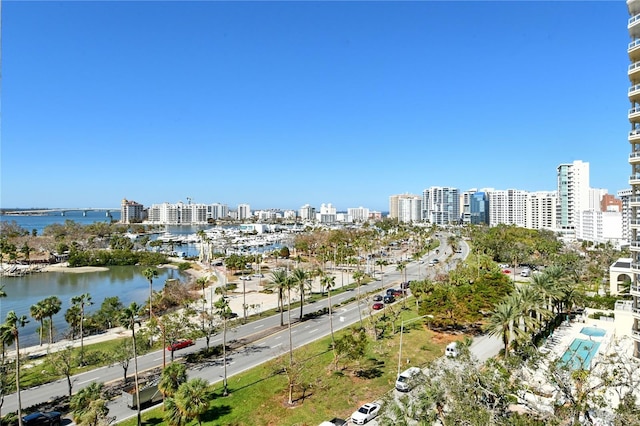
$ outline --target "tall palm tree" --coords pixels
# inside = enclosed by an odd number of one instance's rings
[[[361,313],[360,304],[360,290],[361,282],[364,277],[364,273],[358,269],[358,270],[354,271],[353,275],[353,279],[356,281],[357,285],[357,301],[359,316],[360,323],[360,327],[363,328],[362,311]]]
[[[62,302],[59,297],[55,296],[51,296],[43,299],[44,310],[45,316],[49,318],[49,345],[53,344],[53,316],[59,313],[62,306]]]
[[[7,293],[4,291],[5,285],[0,285],[0,318],[1,316],[1,299],[7,297]],[[0,258],[1,260],[1,256]]]
[[[93,304],[92,299],[89,293],[85,293],[81,295],[73,297],[71,300],[72,305],[78,306],[80,313],[80,337],[81,341],[80,360],[80,365],[84,367],[84,333],[83,326],[85,315],[85,306],[89,306]]]
[[[331,291],[335,284],[335,277],[326,274],[321,277],[321,286],[327,290],[328,298],[328,309],[330,324],[331,339],[332,343],[332,347],[335,352],[335,341],[334,336],[332,314]]]
[[[295,287],[295,283],[292,278],[293,277],[288,276],[285,282],[285,287],[287,294],[287,301],[288,323],[289,345],[289,356],[290,366],[294,365],[293,364],[293,357],[292,334],[291,311],[291,288]]]
[[[153,315],[152,306],[153,288],[152,290],[153,279],[159,275],[157,270],[153,268],[147,268],[142,271],[143,276],[149,281],[149,318],[151,319]]]
[[[36,321],[40,322],[39,339],[39,345],[42,346],[43,334],[44,327],[45,311],[43,301],[39,301],[30,307],[30,316]]]
[[[299,320],[302,321],[303,313],[304,299],[305,293],[311,290],[309,279],[308,281],[309,276],[308,272],[301,268],[295,268],[291,274],[291,279],[294,285],[295,285],[300,297],[300,311]]]
[[[278,304],[280,312],[280,326],[284,326],[284,320],[283,316],[284,308],[284,301],[283,303],[285,289],[286,289],[288,278],[287,272],[284,270],[276,270],[271,273],[271,278],[269,282],[268,287],[277,291],[278,295]]]
[[[227,320],[230,317],[231,311],[228,300],[224,295],[219,300],[215,302],[215,307],[218,315],[222,318],[223,322],[223,334],[222,338],[223,360],[223,396],[228,396],[227,370],[226,347],[226,342]]]
[[[137,404],[137,425],[141,426],[141,415],[140,398],[138,374],[137,349],[135,334],[136,317],[137,317],[141,307],[133,301],[129,306],[123,310],[119,319],[122,326],[131,330],[132,336],[132,341],[134,357],[134,372],[135,388]]]
[[[507,358],[509,346],[515,334],[521,337],[522,333],[519,328],[513,326],[518,317],[519,318],[520,313],[517,305],[507,298],[496,306],[485,328],[490,336],[499,336],[502,340],[504,347],[504,357]]]
[[[18,409],[18,418],[19,426],[23,425],[22,418],[21,396],[20,377],[20,353],[19,332],[19,328],[24,327],[29,321],[25,315],[19,316],[13,310],[8,312],[4,326],[5,326],[7,331],[11,336],[16,349],[16,358],[15,362],[16,368],[15,378],[16,382],[17,403]]]
[[[528,333],[537,333],[540,328],[541,320],[549,317],[551,313],[544,308],[544,299],[538,291],[530,285],[517,286],[514,293],[513,292],[514,301],[519,307],[521,313],[521,317],[517,324],[518,326],[522,326],[524,331]]]

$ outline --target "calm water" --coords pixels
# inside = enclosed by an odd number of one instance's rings
[[[90,294],[94,304],[86,308],[87,313],[98,310],[103,300],[107,297],[118,296],[126,307],[133,301],[143,305],[148,298],[149,284],[142,274],[143,267],[125,266],[123,267],[110,267],[108,271],[84,273],[66,273],[58,272],[38,273],[20,277],[3,277],[1,282],[8,297],[0,299],[1,309],[0,318],[4,319],[8,311],[13,310],[19,315],[26,315],[30,321],[21,332],[21,344],[28,346],[38,344],[39,339],[35,329],[40,325],[30,317],[29,307],[47,297],[54,295],[59,297],[62,302],[62,310],[52,318],[59,337],[68,327],[64,319],[64,314],[71,305],[71,298],[86,293]],[[165,280],[172,278],[179,279],[183,282],[187,281],[187,277],[175,269],[163,269],[158,269],[159,276],[153,280],[153,287],[154,291],[162,290]]]
[[[21,227],[29,231],[35,229],[38,231],[38,235],[42,235],[44,228],[49,225],[54,224],[63,224],[67,219],[83,225],[87,225],[96,222],[109,222],[111,219],[107,216],[105,212],[87,212],[85,217],[81,211],[69,211],[63,216],[59,213],[52,213],[40,216],[14,215],[0,215],[0,221],[9,222],[15,221]],[[114,221],[120,221],[120,210],[110,212]]]

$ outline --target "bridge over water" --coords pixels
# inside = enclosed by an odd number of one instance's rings
[[[11,209],[4,209],[0,210],[1,215],[19,215],[23,216],[44,215],[55,213],[59,213],[61,216],[65,216],[66,212],[79,211],[83,212],[83,217],[89,212],[105,212],[105,216],[109,217],[113,211],[118,211],[121,209],[119,207],[113,208],[103,208],[87,207],[85,208],[60,208],[38,209],[15,210]]]

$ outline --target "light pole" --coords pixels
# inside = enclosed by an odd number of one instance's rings
[[[407,324],[418,320],[427,317],[433,319],[433,315],[429,314],[427,314],[422,316],[410,319],[406,321],[404,319],[401,323],[401,332],[399,348],[398,363],[397,376],[401,375],[400,374],[402,354],[402,352],[403,334],[405,321]]]

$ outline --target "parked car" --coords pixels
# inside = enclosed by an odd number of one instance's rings
[[[395,302],[395,299],[393,295],[386,295],[385,297],[384,295],[383,301],[385,304],[389,304]]]
[[[61,413],[56,411],[51,411],[47,412],[35,412],[22,417],[22,421],[24,426],[38,426],[42,425],[51,426],[59,426],[61,423]]]
[[[520,276],[525,277],[529,277],[531,275],[531,271],[528,269],[524,269],[520,272]]]
[[[379,302],[383,300],[383,299],[382,295],[377,295],[373,296],[373,301],[375,302]]]
[[[254,277],[260,278],[264,278],[264,275],[261,273],[257,273],[252,275]]]
[[[413,386],[415,377],[421,373],[420,368],[416,367],[410,367],[410,368],[402,372],[398,377],[396,381],[395,388],[399,391],[406,392],[410,390]]]
[[[451,342],[446,346],[445,351],[445,355],[448,357],[457,357],[459,354],[457,346],[457,342]]]
[[[405,290],[401,289],[394,289],[392,293],[392,295],[397,297],[398,296],[403,296],[406,292]]]
[[[395,290],[396,289],[390,288],[386,290],[386,295],[393,295],[393,294]]]
[[[408,282],[402,282],[401,285],[401,289],[409,289],[410,287],[410,281]]]
[[[383,303],[378,303],[380,302],[372,304],[372,309],[374,310],[378,310],[383,309],[384,305]]]
[[[378,414],[381,407],[379,403],[367,403],[362,406],[356,411],[352,414],[351,419],[354,424],[362,425],[371,420],[375,418]]]
[[[183,339],[185,340],[181,340],[171,343],[167,348],[168,351],[172,352],[176,350],[182,349],[195,344],[191,339]]]

